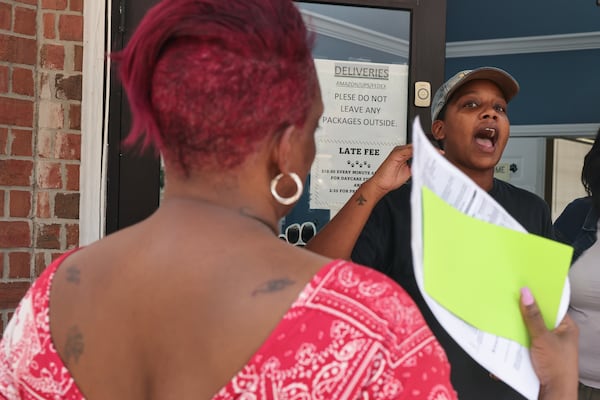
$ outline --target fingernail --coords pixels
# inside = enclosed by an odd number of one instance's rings
[[[534,299],[532,294],[529,288],[528,287],[524,287],[520,289],[521,293],[521,297],[522,301],[525,306],[528,306],[534,303]]]

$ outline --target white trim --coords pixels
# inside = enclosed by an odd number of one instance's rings
[[[409,42],[399,38],[369,29],[334,18],[328,17],[319,13],[306,10],[300,10],[307,24],[313,32],[330,37],[391,54],[397,55],[405,58],[409,58]]]
[[[102,189],[104,182],[102,170],[103,162],[103,144],[104,98],[106,85],[105,78],[105,52],[106,2],[101,0],[86,1],[84,9],[83,71],[82,86],[82,132],[80,180],[79,244],[84,245],[89,244],[103,236],[103,221],[105,220],[104,193]]]
[[[580,50],[600,49],[600,32],[586,32],[580,33],[538,36],[520,37],[484,40],[464,41],[450,42],[446,43],[446,58],[452,58],[519,54],[553,52]]]
[[[446,58],[453,58],[487,56],[514,54],[540,53],[600,49],[600,31],[588,32],[495,39],[451,42],[446,43]],[[410,45],[408,41],[349,23],[308,10],[301,10],[305,20],[316,33],[388,53],[408,58]]]
[[[559,124],[537,125],[511,125],[511,131],[510,136],[515,137],[593,137],[600,126],[600,122],[596,123],[584,124]]]

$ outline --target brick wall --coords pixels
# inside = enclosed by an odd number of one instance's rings
[[[17,303],[31,283],[49,262],[65,251],[78,246],[79,190],[79,171],[81,147],[81,99],[83,44],[83,0],[0,0],[0,316],[1,333]]]

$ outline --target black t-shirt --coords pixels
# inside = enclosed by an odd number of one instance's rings
[[[372,267],[391,277],[405,289],[417,304],[432,331],[446,351],[451,367],[451,380],[460,400],[502,400],[525,399],[520,394],[501,381],[491,378],[488,372],[471,358],[446,332],[437,321],[426,304],[418,288],[413,271],[411,245],[411,221],[410,198],[411,184],[407,183],[398,189],[387,194],[375,207],[352,252],[352,260],[357,263]],[[530,233],[554,239],[549,208],[545,201],[536,195],[495,178],[493,188],[489,193],[498,203]]]

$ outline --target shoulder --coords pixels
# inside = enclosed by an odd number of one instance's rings
[[[35,395],[50,396],[56,394],[52,391],[57,387],[70,387],[67,393],[62,393],[70,398],[79,398],[79,392],[70,375],[65,373],[65,368],[59,368],[63,365],[54,348],[50,331],[49,304],[50,286],[56,271],[63,261],[73,251],[70,251],[57,259],[45,269],[32,285],[20,302],[4,333],[0,346],[0,394],[21,390],[22,382],[29,380],[38,380],[40,384]],[[40,371],[47,372],[40,375]],[[32,343],[38,345],[32,347]]]
[[[536,194],[527,190],[517,187],[509,183],[494,178],[494,187],[490,194],[505,210],[529,232],[535,234],[549,238],[554,240],[555,234],[552,225],[552,221],[549,207],[545,200]]]
[[[498,179],[494,179],[494,187],[492,191],[492,196],[496,198],[504,199],[508,199],[516,201],[523,201],[542,204],[547,206],[547,203],[541,197],[534,193],[506,182]]]
[[[423,317],[415,303],[405,290],[390,278],[376,270],[355,263],[344,261],[339,261],[328,270],[328,276],[323,278],[323,285],[336,294],[336,299],[344,299],[335,307],[340,306],[342,310],[347,310],[356,321],[362,321],[369,332],[385,339],[385,344],[398,351],[394,356],[401,357],[405,355],[404,350],[417,346],[437,344]],[[404,348],[403,344],[409,347]]]
[[[592,207],[593,203],[591,197],[582,197],[573,200],[567,205],[559,217],[559,218],[565,215],[571,216],[578,215],[585,216],[589,211]]]
[[[582,197],[574,200],[569,203],[558,217],[554,223],[554,227],[558,234],[560,240],[568,243],[572,243],[578,234],[593,206],[591,197]]]
[[[392,388],[403,388],[404,393],[415,391],[428,394],[428,398],[453,399],[455,394],[450,383],[450,369],[445,352],[431,331],[413,300],[397,283],[376,270],[346,261],[336,261],[327,271],[321,282],[327,294],[320,299],[320,309],[326,305],[338,321],[336,330],[344,326],[344,331],[350,333],[355,347],[360,343],[369,343],[370,363],[367,371],[370,377],[364,388],[375,396],[379,387],[377,382],[386,382]],[[385,398],[401,398],[398,392]]]

